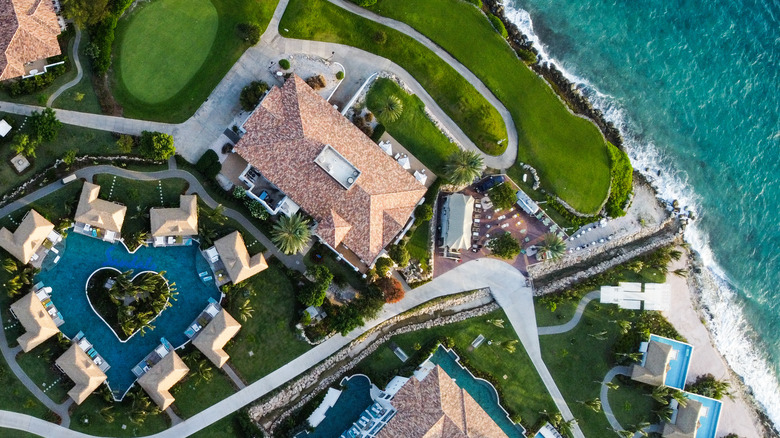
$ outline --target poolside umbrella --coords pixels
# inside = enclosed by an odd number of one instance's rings
[[[424,185],[427,181],[427,175],[424,174],[418,171],[414,171],[414,176],[420,183]]]
[[[387,141],[383,141],[378,144],[381,149],[386,153],[389,155],[392,155],[392,150],[391,143]]]
[[[398,159],[398,163],[405,169],[407,169],[407,170],[411,168],[409,158],[408,160],[408,156],[404,155],[404,156]]]

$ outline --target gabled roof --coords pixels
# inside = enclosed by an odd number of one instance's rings
[[[438,364],[421,382],[414,377],[410,378],[398,391],[392,400],[392,405],[398,412],[377,435],[377,438],[393,438],[397,437],[414,438],[431,438],[435,437],[452,438],[488,437],[495,438],[507,436],[501,429],[467,392],[459,387]]]
[[[229,356],[223,349],[226,343],[237,334],[241,326],[234,318],[222,308],[217,314],[199,333],[193,341],[193,345],[197,348],[210,360],[216,365],[221,368],[228,360]]]
[[[334,249],[342,242],[365,262],[370,265],[387,244],[401,231],[426,189],[363,133],[297,76],[293,75],[281,88],[273,87],[244,125],[246,132],[234,150],[300,206],[318,222],[317,235]],[[314,162],[327,145],[331,147],[361,173],[347,190],[322,167]]]
[[[661,342],[650,340],[648,344],[647,352],[645,354],[645,361],[644,366],[633,364],[631,378],[634,380],[656,386],[664,385],[665,379],[669,364],[672,346]]]
[[[55,361],[57,365],[76,385],[67,393],[77,404],[81,404],[95,389],[107,379],[105,374],[82,349],[74,343],[66,352]]]
[[[25,64],[34,61],[61,54],[60,48],[57,37],[60,33],[60,28],[51,0],[0,0],[0,81],[25,75]]]
[[[32,291],[11,305],[11,309],[24,328],[26,332],[17,339],[24,352],[28,352],[59,332],[59,330],[54,321],[46,311],[42,303]]]
[[[180,195],[180,207],[176,208],[150,208],[151,233],[153,237],[164,236],[189,236],[198,234],[198,207],[196,195]]]
[[[677,416],[674,424],[667,423],[664,425],[662,437],[666,438],[695,438],[699,425],[699,419],[701,415],[702,403],[695,400],[688,399],[685,407],[679,406],[677,410]]]
[[[169,392],[170,388],[187,375],[189,369],[179,356],[173,351],[171,351],[141,377],[138,380],[139,385],[144,389],[155,403],[163,410],[167,409],[175,399]]]
[[[123,223],[127,208],[120,204],[100,199],[98,199],[98,195],[101,189],[99,185],[85,182],[82,190],[74,219],[74,221],[88,224],[100,228],[118,233],[121,233],[121,228]]]
[[[28,263],[32,257],[47,237],[54,229],[54,225],[34,210],[30,210],[25,216],[15,231],[12,234],[8,229],[4,228],[0,229],[0,246],[7,251],[13,256],[23,263]]]
[[[242,236],[238,231],[234,232],[226,236],[215,241],[214,245],[227,271],[229,277],[234,284],[238,283],[266,269],[268,267],[262,252],[250,257]]]

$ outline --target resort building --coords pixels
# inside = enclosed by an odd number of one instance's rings
[[[74,219],[75,225],[73,231],[86,235],[98,238],[112,243],[121,237],[121,230],[127,207],[117,203],[99,199],[98,195],[101,189],[99,185],[85,182],[80,196]]]
[[[248,163],[238,179],[247,185],[247,195],[256,200],[272,214],[292,215],[300,208],[313,217],[316,223],[315,234],[323,243],[341,255],[356,269],[364,270],[371,266],[384,250],[404,229],[427,188],[297,76],[293,75],[280,87],[273,87],[243,126],[245,134],[233,150]]]
[[[138,380],[139,385],[143,388],[154,402],[163,410],[167,409],[175,399],[169,392],[170,388],[187,375],[189,369],[175,351],[169,351],[162,359],[141,376]]]
[[[670,402],[670,406],[673,411],[669,422],[663,424],[662,436],[666,438],[716,438],[722,406],[722,402],[711,398],[692,393],[686,392],[684,394],[687,399],[685,406],[680,405],[675,399]]]
[[[222,308],[207,325],[202,329],[198,333],[192,342],[195,347],[199,350],[213,363],[220,368],[228,361],[229,356],[223,349],[226,343],[236,335],[242,326],[229,314]]]
[[[440,247],[444,249],[444,256],[447,257],[452,253],[452,257],[458,258],[461,251],[471,247],[474,204],[474,198],[468,195],[460,193],[454,193],[446,197],[442,209],[441,217],[443,245]]]
[[[67,393],[77,404],[81,404],[85,399],[107,379],[106,375],[86,352],[76,344],[74,343],[66,352],[55,361],[56,366],[72,380],[76,385]]]
[[[682,390],[686,381],[693,347],[686,343],[651,334],[649,341],[640,344],[640,350],[643,354],[641,363],[632,365],[631,379],[654,386],[666,386]]]
[[[10,306],[10,310],[19,321],[25,329],[25,333],[16,339],[24,352],[28,352],[59,332],[58,325],[49,313],[42,302],[34,292],[30,292],[14,303]]]
[[[0,229],[0,246],[17,259],[23,263],[29,263],[31,262],[39,267],[52,246],[62,240],[62,237],[54,231],[54,225],[34,210],[30,210],[25,216],[15,231],[12,234],[8,229],[4,228]]]
[[[196,195],[180,195],[180,206],[177,208],[150,208],[151,235],[154,239],[154,246],[186,245],[192,243],[192,237],[198,235],[198,204]]]
[[[699,402],[694,400],[688,400],[684,407],[678,405],[674,421],[664,424],[662,436],[669,438],[692,438],[696,437],[697,428],[703,405]]]
[[[46,58],[62,54],[57,37],[61,31],[60,23],[54,9],[52,1],[44,0],[0,0],[0,81],[18,77],[26,77],[44,73],[51,65],[47,65]]]
[[[604,304],[615,304],[624,309],[662,311],[669,310],[671,303],[671,290],[669,284],[647,283],[643,284],[630,282],[620,282],[618,286],[602,286],[600,293],[600,302]]]
[[[262,252],[250,257],[242,236],[238,231],[236,231],[228,235],[215,241],[213,247],[206,250],[205,255],[211,266],[216,278],[217,285],[219,286],[228,282],[238,283],[266,269],[268,266]]]

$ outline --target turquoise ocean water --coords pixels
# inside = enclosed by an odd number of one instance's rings
[[[720,0],[708,1],[678,0],[616,1],[506,0],[507,16],[534,40],[546,60],[554,63],[574,81],[584,86],[586,94],[622,129],[633,165],[651,178],[665,200],[677,200],[693,209],[699,218],[686,232],[686,238],[700,255],[705,266],[700,275],[703,285],[701,300],[711,318],[708,324],[718,347],[732,367],[750,387],[776,425],[780,421],[780,220],[780,0]]]

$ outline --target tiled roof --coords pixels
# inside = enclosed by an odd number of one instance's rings
[[[638,364],[633,364],[631,379],[655,386],[659,386],[664,384],[665,379],[672,349],[671,345],[651,340],[648,343],[644,367]]]
[[[0,246],[23,263],[28,263],[38,249],[48,236],[50,232],[54,230],[54,225],[34,210],[30,210],[25,216],[15,231],[12,233],[7,229],[3,227],[0,231]]]
[[[242,236],[237,230],[232,233],[215,241],[214,245],[227,271],[229,277],[234,284],[238,283],[264,270],[268,267],[267,263],[262,252],[250,257]]]
[[[221,309],[214,318],[200,332],[197,337],[193,340],[192,344],[197,348],[210,360],[216,365],[221,368],[228,360],[229,356],[223,349],[226,343],[237,334],[241,326],[232,316],[223,309]]]
[[[74,344],[54,362],[76,385],[67,393],[77,404],[81,404],[85,399],[107,379],[106,375],[78,345]]]
[[[24,75],[26,63],[61,54],[60,48],[57,37],[61,32],[51,0],[0,0],[0,81]]]
[[[59,332],[59,330],[54,322],[45,309],[43,305],[33,292],[30,292],[11,305],[11,310],[25,329],[25,333],[16,339],[24,352],[28,352]]]
[[[141,377],[138,380],[139,385],[143,388],[154,402],[163,410],[167,409],[171,405],[175,399],[169,392],[170,388],[187,375],[189,369],[175,351],[171,351]]]
[[[151,208],[150,213],[151,233],[153,237],[164,236],[189,236],[198,234],[198,207],[196,195],[180,195],[180,207],[176,208]]]
[[[127,207],[120,204],[100,199],[98,199],[98,195],[101,189],[99,185],[85,182],[82,190],[74,219],[74,221],[88,224],[100,228],[120,233],[126,212]]]
[[[395,395],[391,403],[397,411],[395,417],[377,434],[377,438],[392,438],[396,437],[415,438],[428,438],[439,437],[443,438],[506,437],[506,435],[500,428],[466,391],[459,387],[440,366],[436,366],[421,382],[413,377],[407,381]]]
[[[401,231],[426,189],[361,131],[357,128],[297,76],[293,76],[280,88],[274,87],[243,126],[247,132],[235,148],[236,152],[291,198],[318,222],[317,235],[335,249],[342,242],[368,264],[372,263],[385,246]],[[348,191],[313,161],[328,144],[361,172]]]
[[[703,406],[701,402],[688,399],[685,407],[678,406],[677,416],[674,424],[665,422],[662,435],[665,438],[694,438],[696,437]]]

